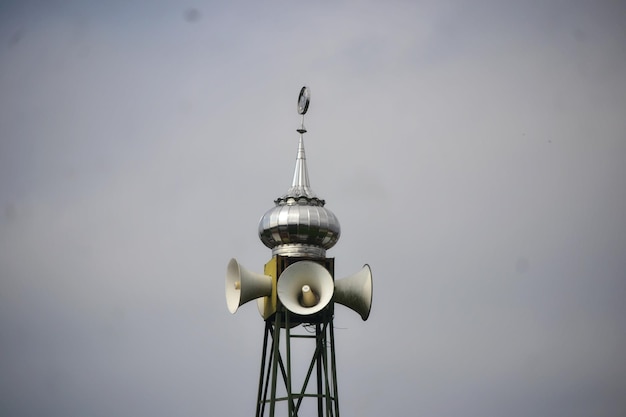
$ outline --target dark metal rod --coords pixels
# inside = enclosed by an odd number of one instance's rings
[[[287,373],[282,357],[280,350],[278,352],[278,365],[281,372],[282,377],[285,384],[285,388],[287,391]],[[293,400],[292,403],[293,405]]]
[[[290,321],[290,315],[288,311],[285,311],[285,326],[286,340],[285,338],[286,347],[287,365],[286,386],[288,401],[288,416],[291,417],[293,416],[293,400],[292,396],[291,373],[291,358]]]
[[[323,404],[322,381],[322,374],[321,351],[321,328],[319,322],[316,325],[316,336],[317,340],[316,357],[317,367],[316,365],[317,378],[318,410],[318,417],[323,417]]]
[[[315,350],[310,364],[302,387],[300,397],[296,405],[295,412],[297,413],[299,409],[303,397],[308,396],[318,397],[319,393],[315,395],[304,394],[308,385],[314,366],[318,362],[320,345],[319,344],[319,340],[316,344],[316,348]]]
[[[267,346],[269,331],[269,327],[270,325],[268,321],[266,323],[263,342],[262,357],[259,380],[259,384],[257,400],[256,415],[257,417],[261,417],[261,404],[263,388],[263,379],[264,375],[267,352]]]
[[[272,374],[271,387],[270,410],[270,417],[274,417],[275,408],[276,390],[277,371],[278,367],[277,364],[279,353],[280,326],[280,321],[281,315],[278,311],[275,316],[274,332],[273,343],[273,351]]]
[[[334,332],[334,328],[333,323],[331,317],[330,326],[330,339],[331,361],[332,374],[333,386],[333,394],[334,398],[335,408],[336,417],[339,417],[338,389],[337,375],[336,366],[335,347]]]
[[[265,409],[265,405],[268,401],[267,396],[269,388],[269,380],[271,375],[271,371],[273,362],[274,344],[274,336],[273,329],[271,323],[269,323],[268,330],[269,330],[269,334],[272,338],[272,343],[269,349],[269,357],[266,374],[264,386],[263,402],[263,406],[260,417],[264,416]]]
[[[324,329],[323,345],[322,354],[324,374],[324,383],[325,393],[326,403],[325,401],[326,407],[326,412],[328,417],[333,416],[331,403],[332,399],[330,395],[330,387],[328,375],[328,367],[327,350],[326,329]]]

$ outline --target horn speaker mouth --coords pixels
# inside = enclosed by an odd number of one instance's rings
[[[269,276],[252,272],[242,267],[233,257],[230,261],[227,267],[225,291],[227,306],[230,313],[234,314],[240,306],[253,299],[261,297],[270,296],[273,290],[272,278]]]
[[[299,261],[290,265],[283,271],[278,280],[277,287],[278,297],[283,305],[291,312],[300,315],[310,315],[318,312],[328,305],[332,298],[334,291],[334,285],[332,277],[329,271],[321,265],[312,261]]]

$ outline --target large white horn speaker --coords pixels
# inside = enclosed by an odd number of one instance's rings
[[[252,272],[244,268],[234,258],[230,260],[227,268],[226,283],[226,300],[229,311],[234,314],[240,306],[253,299],[264,297],[271,296],[272,292],[272,277],[262,274]]]
[[[372,301],[372,287],[373,289],[372,274],[369,265],[365,264],[363,268],[357,273],[343,279],[335,281],[334,301],[347,307],[360,314],[363,320],[366,321],[370,313]]]
[[[277,288],[278,297],[283,305],[290,311],[299,315],[310,315],[318,312],[324,308],[329,303],[332,298],[334,290],[333,280],[331,275],[328,270],[319,264],[311,261],[299,261],[287,267],[281,274],[278,279]]]

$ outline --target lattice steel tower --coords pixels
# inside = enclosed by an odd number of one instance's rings
[[[256,409],[256,417],[275,416],[279,407],[287,410],[279,415],[294,417],[304,410],[316,409],[318,417],[339,417],[339,403],[333,322],[335,302],[346,306],[360,314],[363,320],[367,320],[371,309],[372,295],[372,275],[368,264],[355,274],[339,280],[334,280],[334,258],[326,258],[326,251],[335,245],[340,236],[340,225],[335,215],[325,207],[325,201],[314,194],[309,183],[303,137],[306,132],[303,120],[311,101],[308,87],[303,87],[298,98],[298,112],[302,117],[301,125],[297,130],[300,136],[292,185],[284,195],[275,200],[275,206],[266,212],[261,219],[258,230],[261,241],[272,250],[272,257],[266,265],[263,274],[248,271],[232,258],[228,265],[226,279],[226,298],[229,311],[233,313],[244,303],[256,299],[259,312],[265,321],[265,325]],[[292,342],[298,339],[309,340],[308,356],[303,346]],[[301,364],[300,374],[295,368]]]

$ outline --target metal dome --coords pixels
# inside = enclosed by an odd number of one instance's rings
[[[309,185],[303,139],[301,135],[292,185],[285,195],[275,200],[276,206],[266,212],[260,220],[258,232],[260,238],[264,245],[273,250],[272,255],[325,257],[326,250],[334,246],[340,237],[340,225],[336,216],[329,210],[324,207],[325,201],[315,196]]]

